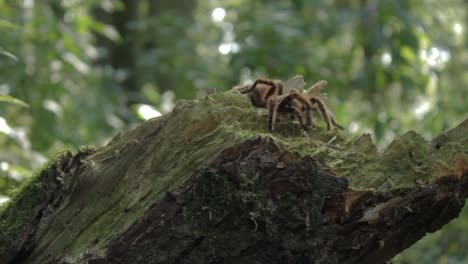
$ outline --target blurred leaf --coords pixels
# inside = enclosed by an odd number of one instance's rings
[[[400,44],[404,44],[406,46],[410,47],[415,50],[417,50],[419,47],[419,41],[418,36],[414,31],[410,30],[410,27],[405,27],[405,31],[404,29],[401,33],[400,31],[399,38],[400,36],[402,43]]]
[[[414,50],[407,46],[403,46],[400,51],[401,52],[401,56],[409,63],[415,63],[417,58],[416,54]]]
[[[17,57],[11,53],[7,51],[3,50],[0,50],[0,55],[6,56],[7,57],[15,61],[16,62],[18,62],[19,61]]]
[[[22,101],[18,99],[8,95],[0,95],[0,102],[3,102],[17,105],[22,107],[29,108],[29,105]]]
[[[12,29],[16,29],[17,27],[16,25],[6,20],[2,19],[0,19],[0,30],[1,28]]]

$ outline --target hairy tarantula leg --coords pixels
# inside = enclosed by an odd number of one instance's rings
[[[345,128],[339,124],[337,123],[335,123],[335,126],[339,128],[341,130],[345,130]]]
[[[305,131],[308,131],[308,127],[304,121],[298,110],[294,108],[294,112],[295,118],[296,116],[299,121],[301,125]]]
[[[276,83],[274,83],[265,95],[264,97],[264,101],[265,99],[266,101],[271,97],[275,95],[278,91],[278,87]]]
[[[265,95],[266,96],[262,99],[267,100],[272,96],[276,94],[277,95],[282,95],[283,91],[283,86],[282,82],[265,79],[257,79],[251,87],[252,88],[248,90],[250,91],[253,90],[259,84],[263,84],[267,85],[271,87]]]
[[[239,85],[232,88],[233,89],[238,91],[242,94],[245,94],[250,92],[254,90],[254,87],[251,85],[245,84],[247,85]]]
[[[292,97],[301,102],[302,106],[302,111],[305,111],[306,117],[305,115],[306,120],[304,122],[302,115],[300,115],[300,111],[296,109],[294,109],[293,116],[299,116],[299,120],[303,126],[309,127],[310,126],[315,127],[315,124],[312,118],[312,104],[302,95],[296,90],[292,89],[290,93]]]
[[[270,97],[275,96],[279,96],[283,94],[283,86],[282,82],[278,81],[272,81],[272,85],[271,87],[265,95],[264,98],[265,101],[267,101]]]
[[[327,109],[327,112],[329,116],[331,123],[332,121],[333,126],[338,128],[342,130],[344,130],[344,127],[337,123],[337,121],[334,116],[332,112],[331,111]]]
[[[239,85],[237,85],[233,87],[232,86],[232,90],[236,90],[240,92],[241,94],[245,94],[246,93],[245,91],[249,89],[250,89],[250,85],[246,84],[241,85],[243,84]]]
[[[313,125],[312,108],[310,105],[309,106],[306,112],[306,123],[307,127],[314,127]]]
[[[311,126],[312,128],[316,128],[317,126],[317,121],[315,117],[314,116],[311,120]]]
[[[277,116],[277,107],[278,109],[277,99],[275,98],[270,99],[268,104],[269,110],[269,119],[268,128],[270,132],[273,132]]]
[[[251,92],[255,89],[258,84],[263,84],[268,85],[272,87],[276,86],[275,85],[275,82],[271,80],[263,79],[257,79],[253,84],[249,86],[249,85],[242,86],[237,89],[237,90],[243,94]]]
[[[337,123],[336,119],[335,118],[331,112],[329,111],[328,113],[331,120],[334,126],[340,128],[338,129],[344,130],[344,127]]]
[[[316,97],[312,97],[309,99],[312,104],[317,104],[319,108],[321,114],[323,118],[327,125],[327,130],[330,131],[332,126],[332,124],[331,122],[328,114],[329,112],[325,105],[325,103],[320,99]]]
[[[320,93],[321,89],[327,85],[327,81],[323,80],[321,80],[315,83],[310,87],[308,89],[306,93],[310,96],[318,96]]]

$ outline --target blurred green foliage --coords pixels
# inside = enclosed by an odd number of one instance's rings
[[[73,150],[84,144],[102,145],[114,135],[140,122],[139,118],[170,111],[176,99],[190,99],[218,90],[226,90],[236,84],[251,81],[258,77],[285,79],[297,74],[303,75],[309,84],[320,79],[327,79],[328,103],[339,121],[347,127],[346,134],[355,135],[370,131],[381,147],[385,146],[397,135],[412,129],[428,138],[456,125],[467,117],[468,103],[468,13],[468,2],[461,0],[438,1],[432,0],[405,1],[347,0],[281,0],[277,1],[217,0],[204,1],[96,0],[26,0],[18,1],[0,0],[0,141],[0,201],[6,200],[7,194],[57,151],[65,149]],[[447,226],[444,230],[428,237],[395,259],[394,263],[468,263],[468,254],[462,249],[467,247],[468,215],[464,209],[463,217]]]

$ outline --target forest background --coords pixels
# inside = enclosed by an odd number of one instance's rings
[[[300,0],[259,1],[237,0],[120,0],[0,0],[0,203],[7,201],[17,187],[45,162],[61,151],[76,150],[83,145],[102,146],[118,133],[126,131],[149,118],[170,112],[178,100],[201,97],[211,92],[229,90],[233,85],[251,82],[260,76],[285,80],[295,75],[303,75],[308,84],[323,79],[327,80],[327,104],[332,105],[335,116],[346,128],[344,133],[350,137],[369,132],[380,147],[384,148],[397,136],[411,129],[429,139],[468,118],[468,1],[404,0],[328,0],[324,1]],[[429,235],[394,259],[392,263],[468,263],[468,206],[460,217],[436,233]]]

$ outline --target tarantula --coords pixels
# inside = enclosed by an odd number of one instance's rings
[[[233,88],[243,94],[247,94],[251,100],[252,104],[257,107],[268,108],[269,112],[269,121],[268,130],[273,132],[277,117],[277,113],[285,113],[290,114],[293,119],[297,118],[304,130],[308,130],[308,126],[316,127],[317,125],[315,120],[313,119],[312,114],[319,111],[327,125],[327,130],[331,130],[333,125],[337,125],[336,121],[330,111],[327,109],[323,100],[318,97],[311,95],[306,95],[295,89],[291,89],[288,94],[283,94],[283,82],[276,80],[262,79],[258,79],[251,85],[245,85],[237,86]]]

